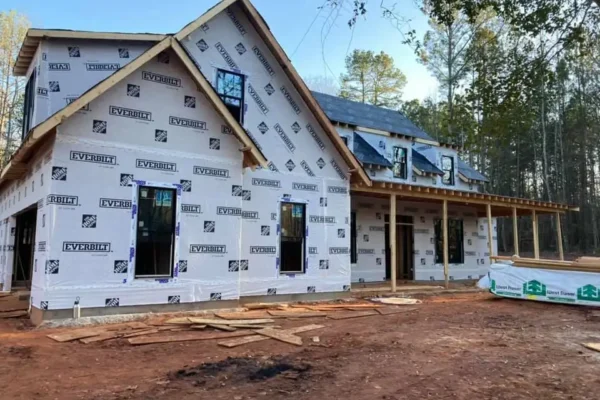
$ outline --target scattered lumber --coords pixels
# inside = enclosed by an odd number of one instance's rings
[[[137,337],[128,339],[129,343],[133,345],[141,345],[152,344],[194,341],[230,338],[252,335],[254,332],[246,331],[241,331],[237,332],[221,332],[217,333],[207,332],[190,332],[173,335],[166,337]]]
[[[191,323],[196,324],[203,324],[232,325],[255,324],[267,324],[276,322],[272,319],[256,319],[242,320],[238,319],[234,320],[216,319],[204,318],[196,318],[190,317],[189,319]]]
[[[256,310],[271,309],[275,309],[279,308],[283,306],[283,304],[279,303],[249,303],[242,306],[250,310]]]
[[[170,319],[164,322],[163,324],[180,325],[189,325],[191,322],[189,317],[183,317],[181,318],[176,318]]]
[[[0,319],[16,318],[19,317],[28,315],[28,311],[26,310],[16,310],[12,311],[0,312]]]
[[[212,324],[208,324],[205,326],[211,327],[218,330],[224,331],[233,332],[237,330],[237,328],[231,326],[225,325]]]
[[[80,342],[86,344],[105,341],[111,339],[117,338],[123,335],[123,333],[115,331],[111,331],[109,332],[105,332],[99,335],[80,339]]]
[[[76,340],[95,336],[100,335],[106,332],[106,328],[89,328],[85,329],[70,330],[62,333],[50,334],[46,336],[58,342],[67,342]]]
[[[389,315],[393,314],[409,312],[417,310],[417,308],[405,308],[391,307],[387,307],[385,308],[379,308],[374,311],[377,311],[379,314],[384,315]]]
[[[152,334],[160,332],[160,330],[156,328],[152,328],[148,329],[145,329],[123,335],[122,337],[125,338],[140,336]]]
[[[282,330],[277,330],[269,328],[264,328],[266,329],[256,330],[255,333],[264,336],[281,341],[282,342],[292,344],[300,347],[303,343],[301,337],[289,333]]]
[[[582,343],[583,346],[587,348],[595,351],[600,352],[600,343]]]
[[[231,324],[228,326],[241,329],[254,329],[273,328],[278,328],[281,326],[267,325],[255,325],[245,324],[241,325],[235,324]]]
[[[376,315],[380,315],[377,311],[373,310],[365,310],[367,311],[362,311],[354,312],[356,311],[341,312],[330,314],[328,314],[328,318],[336,320],[364,317]]]
[[[236,312],[229,312],[215,313],[215,317],[216,316],[223,319],[232,320],[238,320],[261,319],[270,318],[269,314],[265,311],[256,310],[258,311]]]
[[[269,337],[258,335],[251,336],[245,337],[239,339],[235,339],[226,341],[218,342],[218,345],[229,348],[231,348],[250,343],[263,341],[271,339]],[[321,325],[312,324],[299,327],[283,330],[279,332],[285,332],[289,334],[295,334],[314,330],[324,328],[323,324]]]
[[[268,310],[268,314],[275,317],[286,317],[301,318],[320,317],[324,317],[328,315],[322,312],[316,311],[290,311]]]
[[[194,325],[190,326],[190,329],[197,330],[202,330],[206,328],[208,326],[206,325]]]

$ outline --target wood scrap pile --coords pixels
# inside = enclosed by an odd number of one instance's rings
[[[296,334],[324,328],[323,325],[312,324],[283,330],[276,322],[284,319],[295,320],[306,318],[327,318],[335,320],[381,315],[386,315],[415,310],[402,307],[386,307],[380,304],[366,303],[353,304],[349,303],[340,304],[296,304],[291,306],[278,304],[272,305],[248,305],[245,312],[217,312],[212,316],[197,317],[193,316],[172,318],[165,321],[133,322],[109,326],[92,327],[51,334],[47,337],[59,342],[79,341],[86,344],[121,338],[125,339],[132,345],[139,345],[207,340],[219,340],[218,345],[229,348],[251,343],[273,339],[298,346],[303,344],[302,338]]]

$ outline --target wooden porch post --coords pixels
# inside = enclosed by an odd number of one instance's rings
[[[488,248],[490,260],[490,265],[492,264],[493,250],[493,228],[492,217],[491,204],[487,203],[487,211],[488,233]]]
[[[443,201],[443,217],[442,226],[443,248],[443,264],[444,270],[445,288],[448,289],[449,287],[449,264],[448,241],[448,202],[445,198]]]
[[[391,193],[390,198],[390,207],[389,228],[390,242],[391,252],[390,256],[391,284],[391,288],[392,292],[396,292],[396,282],[397,252],[396,229],[396,195]]]
[[[557,234],[557,242],[559,254],[559,258],[562,262],[564,259],[564,254],[562,238],[561,217],[560,213],[556,213]]]
[[[532,210],[532,221],[533,233],[534,255],[534,259],[538,259],[540,258],[539,251],[539,244],[538,223],[538,216],[535,210]]]
[[[514,250],[514,254],[518,256],[519,256],[519,242],[518,229],[518,225],[517,208],[513,207],[512,211],[513,219],[513,232]]]

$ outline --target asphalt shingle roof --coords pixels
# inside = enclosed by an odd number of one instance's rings
[[[436,141],[413,123],[400,112],[371,105],[352,101],[330,95],[317,92],[312,92],[317,101],[330,120],[357,126],[381,130],[394,133],[427,140]]]
[[[479,172],[458,157],[458,169],[459,173],[463,175],[467,178],[473,180],[485,182],[490,182],[484,175]]]
[[[414,167],[425,173],[437,174],[438,175],[443,175],[443,171],[441,170],[432,163],[422,154],[413,148],[412,151],[412,163]]]
[[[392,166],[391,162],[384,157],[363,138],[358,133],[354,132],[353,141],[354,143],[353,148],[353,152],[360,161],[365,164],[369,164],[380,165],[386,167],[391,168]]]

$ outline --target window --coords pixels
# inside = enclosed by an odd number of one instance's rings
[[[29,131],[32,127],[33,120],[34,116],[34,105],[36,90],[36,72],[37,68],[34,68],[32,73],[26,85],[25,90],[24,105],[23,112],[22,135],[22,139],[24,139]]]
[[[236,118],[240,123],[243,123],[244,95],[244,76],[240,74],[230,72],[222,70],[217,70],[217,92],[235,119]]]
[[[453,157],[449,156],[442,156],[442,166],[443,176],[442,180],[443,184],[450,185],[454,185],[454,161]]]
[[[306,219],[305,214],[307,205],[299,203],[281,202],[280,224],[281,228],[280,239],[280,259],[281,263],[280,270],[281,273],[304,273],[305,267],[304,263],[305,255],[306,223]]]
[[[137,238],[135,256],[135,278],[172,277],[172,271],[175,243],[176,208],[176,189],[167,189],[154,187],[140,186],[138,194]]]
[[[351,264],[356,264],[357,262],[357,248],[356,244],[357,238],[356,213],[356,212],[352,212],[351,215],[351,241],[350,245],[351,257]]]
[[[393,172],[394,178],[407,179],[407,149],[403,147],[393,146]]]
[[[463,223],[464,221],[457,219],[448,219],[448,244],[449,264],[460,264],[464,263]],[[443,254],[442,219],[435,219],[435,263],[443,263]]]

